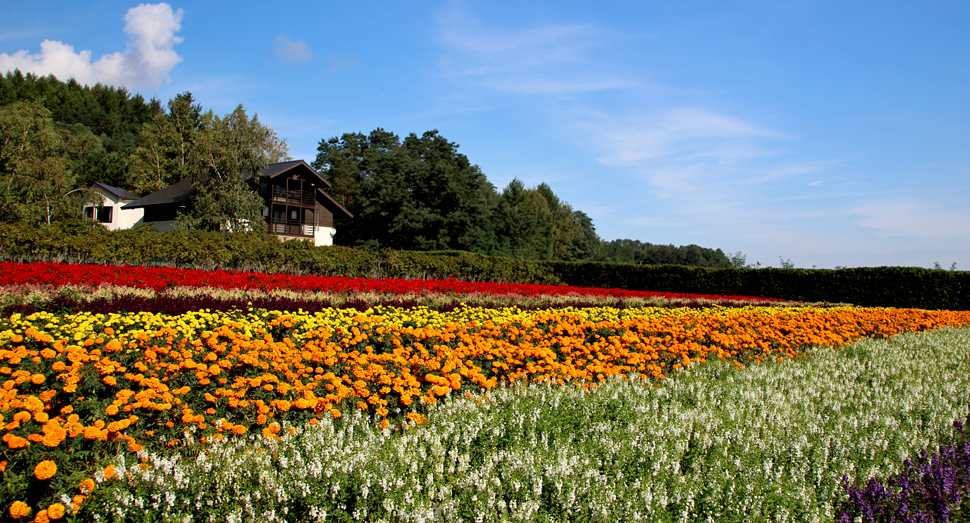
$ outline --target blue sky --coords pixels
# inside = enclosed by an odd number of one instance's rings
[[[538,1],[290,2],[201,2],[140,5],[132,2],[3,2],[0,6],[0,70],[12,67],[115,84],[164,100],[189,90],[204,107],[225,114],[240,104],[288,141],[292,157],[313,161],[319,140],[380,127],[402,136],[437,129],[476,164],[499,190],[515,177],[532,186],[546,181],[564,201],[590,215],[603,239],[629,238],[659,244],[692,244],[746,253],[749,262],[778,267],[781,257],[800,267],[899,265],[970,268],[970,2],[958,1],[742,1],[736,2]]]

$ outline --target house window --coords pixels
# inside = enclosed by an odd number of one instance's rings
[[[290,220],[295,221],[299,219],[299,212],[297,209],[293,209],[291,210],[290,211]]]
[[[85,215],[87,218],[95,220],[101,223],[112,223],[112,215],[113,207],[107,206],[105,207],[85,207]]]

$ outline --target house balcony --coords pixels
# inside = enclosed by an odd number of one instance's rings
[[[310,238],[314,237],[314,225],[304,223],[298,220],[272,220],[268,222],[268,231],[273,234],[279,235],[305,237]]]
[[[295,204],[311,207],[315,205],[315,195],[313,191],[288,189],[282,186],[269,186],[261,191],[264,196],[268,196],[270,201],[274,203]]]

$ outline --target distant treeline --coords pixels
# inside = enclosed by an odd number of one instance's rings
[[[241,208],[256,216],[255,200],[228,186],[241,183],[227,172],[288,158],[286,145],[273,131],[247,116],[241,106],[223,118],[204,111],[188,92],[178,95],[166,104],[116,87],[97,85],[92,87],[13,71],[0,76],[0,221],[45,224],[79,217],[80,207],[75,190],[100,182],[142,195],[203,171],[212,179],[223,180],[224,187],[211,187],[205,212],[232,212]],[[434,130],[403,138],[379,128],[367,134],[349,133],[321,141],[313,165],[333,186],[328,192],[355,216],[338,224],[337,243],[375,252],[382,248],[423,251],[458,250],[490,255],[554,261],[596,261],[645,265],[670,264],[717,268],[732,266],[723,251],[695,246],[654,245],[634,240],[605,241],[598,236],[591,218],[558,197],[547,183],[528,188],[517,178],[499,192],[457,147]],[[193,228],[211,228],[227,222],[223,217],[196,215],[184,221]]]

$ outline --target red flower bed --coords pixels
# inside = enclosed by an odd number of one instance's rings
[[[174,287],[200,287],[234,289],[287,289],[297,291],[319,291],[337,293],[374,292],[393,294],[417,293],[460,294],[482,293],[500,295],[559,295],[602,296],[622,298],[649,297],[725,300],[778,301],[772,298],[673,293],[549,285],[492,283],[488,282],[466,282],[453,279],[437,280],[376,279],[318,276],[302,276],[234,271],[210,271],[160,267],[91,265],[55,263],[34,263],[0,262],[0,286],[19,285],[86,285],[95,286],[106,284],[161,290]]]

